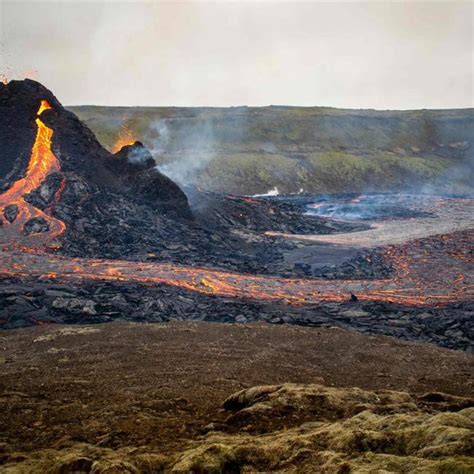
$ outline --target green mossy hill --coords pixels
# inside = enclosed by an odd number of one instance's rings
[[[186,179],[208,190],[247,194],[265,191],[276,186],[283,192],[335,192],[380,191],[427,188],[441,191],[470,192],[474,181],[474,109],[401,111],[348,110],[319,107],[265,107],[195,108],[155,107],[105,107],[84,106],[70,108],[91,128],[106,147],[112,147],[123,127],[127,127],[133,135],[151,149],[158,164],[181,163],[185,169],[193,168],[194,172],[187,174]]]
[[[56,450],[44,450],[26,456],[4,448],[2,457],[4,472],[32,473],[36,472],[55,473],[88,472],[92,473],[139,472],[209,473],[270,472],[294,473],[305,472],[338,473],[452,473],[465,474],[474,472],[474,415],[473,400],[437,393],[414,396],[405,392],[383,391],[367,391],[356,388],[337,388],[314,385],[283,384],[283,385],[254,387],[234,394],[223,403],[229,415],[224,423],[208,425],[203,431],[207,433],[183,446],[174,453],[159,454],[151,452],[145,446],[115,450],[65,440]]]

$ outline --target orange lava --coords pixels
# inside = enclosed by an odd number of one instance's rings
[[[235,273],[203,268],[189,267],[163,263],[149,263],[132,261],[68,258],[49,254],[13,253],[0,255],[0,274],[74,281],[83,280],[120,281],[148,284],[166,284],[206,294],[255,300],[273,300],[295,305],[347,301],[351,291],[362,301],[392,302],[412,306],[437,306],[456,301],[473,301],[474,287],[472,283],[472,258],[460,261],[452,255],[453,249],[469,254],[472,246],[473,230],[462,234],[447,236],[442,245],[435,248],[425,241],[415,241],[402,246],[388,247],[385,257],[393,263],[394,273],[393,278],[372,280],[341,280],[286,278]]]
[[[51,147],[53,131],[41,121],[40,116],[45,110],[52,109],[48,101],[42,100],[36,117],[37,132],[25,176],[17,181],[4,193],[0,195],[0,208],[3,212],[6,206],[13,204],[17,205],[19,209],[18,217],[10,224],[6,220],[0,230],[0,244],[22,244],[30,246],[43,245],[62,234],[65,229],[65,224],[25,201],[24,196],[38,188],[49,174],[60,171],[60,163],[52,151]],[[25,222],[34,217],[42,217],[48,222],[50,229],[47,233],[24,236],[22,230]]]
[[[121,126],[118,138],[112,147],[111,150],[112,153],[116,153],[121,150],[121,148],[127,145],[131,145],[135,143],[136,139],[136,135],[134,133],[127,124]]]

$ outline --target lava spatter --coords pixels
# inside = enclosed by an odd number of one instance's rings
[[[6,207],[12,205],[17,206],[18,211],[15,219],[11,222],[6,221],[0,230],[0,244],[14,247],[21,246],[34,247],[43,246],[61,235],[65,229],[65,225],[62,221],[35,207],[24,199],[25,195],[37,189],[51,173],[59,172],[61,168],[59,161],[52,151],[52,142],[53,130],[45,125],[40,116],[46,110],[51,109],[50,105],[46,100],[42,100],[38,109],[36,121],[37,131],[26,173],[24,177],[14,182],[6,192],[0,195],[0,209],[4,212]],[[25,231],[25,224],[33,218],[38,218],[47,224],[48,232],[32,233],[28,235]]]
[[[111,152],[115,154],[121,150],[125,146],[134,144],[137,139],[134,133],[127,124],[123,124],[120,129],[120,131],[116,141],[111,148]]]

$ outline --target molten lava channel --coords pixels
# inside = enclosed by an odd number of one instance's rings
[[[18,205],[18,215],[12,223],[5,222],[0,231],[0,244],[36,246],[41,246],[61,235],[65,229],[65,223],[49,215],[26,201],[24,196],[39,188],[49,174],[61,171],[60,163],[52,151],[52,141],[53,131],[40,119],[40,115],[46,110],[51,109],[50,104],[45,100],[41,100],[36,119],[37,131],[25,176],[13,183],[11,187],[4,193],[0,195],[0,208],[3,212],[8,205]],[[36,217],[40,217],[46,220],[49,226],[49,232],[25,236],[22,231],[25,223],[30,219]]]

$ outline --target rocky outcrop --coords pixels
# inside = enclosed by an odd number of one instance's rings
[[[18,206],[14,204],[13,204],[6,206],[4,209],[4,213],[3,213],[6,220],[11,223],[14,222],[18,214]]]
[[[474,400],[440,394],[417,397],[404,392],[381,391],[373,392],[355,388],[343,389],[312,385],[285,384],[280,386],[255,387],[238,393],[226,400],[224,407],[234,411],[225,423],[217,427],[179,456],[173,467],[173,472],[241,472],[245,470],[252,472],[321,472],[334,473],[367,472],[468,472],[474,468],[472,453],[472,430],[474,426]]]

